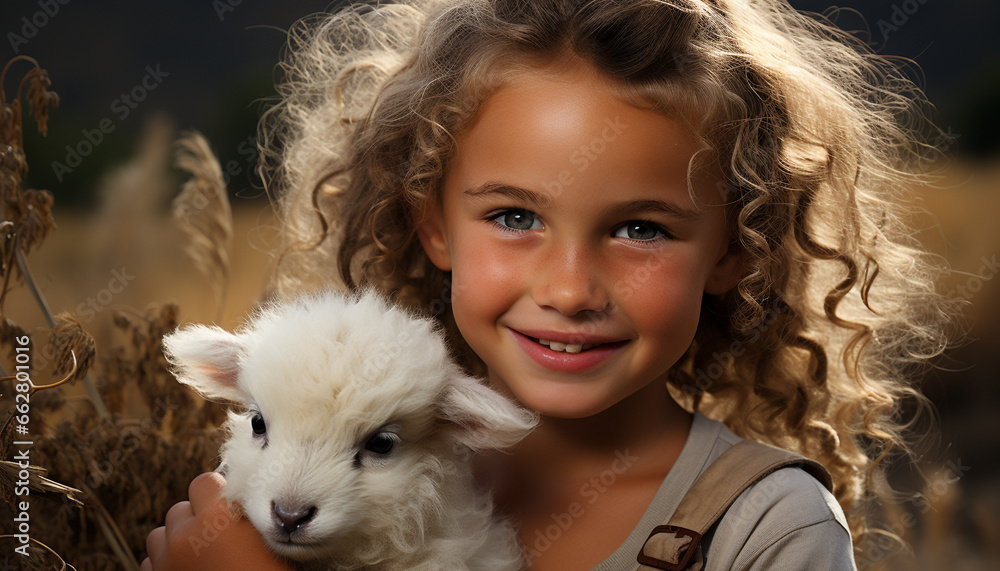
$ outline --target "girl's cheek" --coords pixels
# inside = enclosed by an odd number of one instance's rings
[[[615,296],[618,305],[622,306],[641,329],[649,331],[661,330],[675,334],[690,330],[693,335],[700,313],[703,288],[697,271],[677,256],[651,257],[626,266],[615,272],[617,276],[614,282]]]
[[[643,255],[626,252],[614,258],[610,268],[611,278],[611,288],[619,302],[629,304],[642,301],[650,294],[669,295],[682,285],[686,272],[683,262],[674,254],[654,255]]]
[[[530,250],[516,245],[512,241],[496,238],[483,224],[466,228],[458,235],[453,247],[453,278],[461,293],[472,294],[476,296],[508,294],[522,283],[524,272],[529,271],[532,266]]]
[[[493,246],[489,240],[484,240],[477,236],[469,236],[467,240],[459,237],[452,252],[452,299],[456,319],[462,329],[463,322],[494,317],[498,312],[502,312],[504,305],[519,288],[520,282],[519,272],[523,265],[523,261]]]

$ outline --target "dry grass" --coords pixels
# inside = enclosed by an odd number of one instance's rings
[[[12,440],[30,440],[31,495],[14,497],[16,464],[0,463],[0,493],[6,502],[0,511],[1,531],[9,533],[17,507],[13,500],[30,502],[30,558],[15,554],[16,539],[10,533],[1,539],[6,561],[21,569],[77,568],[82,569],[136,569],[144,555],[146,533],[161,523],[168,507],[183,498],[192,476],[215,467],[221,437],[216,428],[224,417],[221,407],[207,404],[169,375],[159,342],[179,321],[178,303],[168,302],[175,290],[202,300],[202,314],[219,315],[221,292],[230,273],[228,242],[232,229],[230,208],[218,165],[203,139],[182,141],[179,162],[194,177],[179,205],[207,205],[186,215],[188,239],[207,239],[213,262],[188,257],[180,245],[182,232],[142,191],[166,186],[169,145],[163,145],[164,125],[151,127],[134,161],[104,179],[106,201],[97,217],[79,217],[55,234],[51,192],[21,188],[27,161],[22,149],[20,96],[8,103],[0,93],[0,189],[3,198],[0,309],[2,316],[3,369],[13,371],[15,338],[30,336],[31,376],[29,433],[14,435],[14,383],[7,379],[2,383],[0,444],[4,461],[23,449]],[[44,129],[45,105],[58,100],[47,91],[47,75],[35,64],[25,80],[39,127]],[[113,259],[87,248],[86,236],[99,237],[92,245],[118,243]],[[242,298],[241,315],[252,303],[255,295]],[[65,308],[71,312],[53,317],[50,307]],[[198,269],[211,271],[209,283],[198,274]],[[253,263],[255,275],[260,276],[261,263]],[[163,273],[178,281],[162,281]]]
[[[206,277],[216,293],[217,304],[220,314],[223,308],[230,264],[228,252],[232,236],[232,215],[222,170],[207,141],[200,133],[189,133],[180,138],[177,143],[176,167],[191,174],[191,179],[186,182],[173,204],[173,220],[187,237],[186,251],[199,271]]]

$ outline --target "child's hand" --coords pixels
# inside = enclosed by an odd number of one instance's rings
[[[229,511],[221,493],[226,481],[219,473],[211,472],[198,475],[189,485],[189,501],[178,502],[167,511],[164,527],[159,527],[150,532],[146,541],[148,556],[142,563],[139,571],[176,571],[246,569],[273,571],[293,571],[295,568],[279,561],[268,549],[263,539],[247,518],[239,517]]]

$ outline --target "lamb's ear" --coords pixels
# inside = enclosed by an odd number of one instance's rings
[[[517,405],[488,387],[478,380],[463,376],[455,376],[446,390],[441,405],[441,414],[444,420],[456,425],[457,441],[473,450],[497,449],[505,448],[518,442],[528,434],[538,422],[537,415]]]
[[[242,403],[247,400],[237,385],[239,369],[239,357],[243,349],[243,338],[215,326],[190,325],[165,336],[163,340],[164,354],[171,366],[171,371],[180,382],[190,386],[207,399]]]

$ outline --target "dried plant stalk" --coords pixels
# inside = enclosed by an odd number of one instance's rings
[[[192,259],[196,267],[209,281],[216,294],[218,312],[221,316],[230,263],[228,251],[232,235],[232,215],[221,167],[205,138],[198,132],[184,133],[176,142],[177,154],[175,163],[178,168],[193,175],[185,184],[173,203],[173,217],[178,226],[188,237],[186,251]]]
[[[54,227],[51,192],[21,188],[28,167],[22,145],[21,96],[25,88],[34,118],[43,134],[47,126],[48,110],[59,103],[46,74],[31,58],[18,57],[0,71],[0,342],[7,360],[14,361],[14,347],[36,347],[33,336],[4,314],[3,303],[11,286],[21,280],[32,294],[52,329],[49,343],[53,350],[55,382],[32,384],[29,424],[31,466],[12,461],[14,444],[13,378],[0,366],[0,477],[0,520],[11,521],[20,506],[13,506],[15,484],[27,471],[31,498],[31,534],[46,541],[31,540],[30,556],[18,561],[19,570],[63,568],[97,570],[138,569],[138,561],[145,556],[145,535],[162,522],[172,503],[184,497],[193,475],[216,467],[221,435],[217,428],[225,413],[220,407],[203,406],[200,397],[177,383],[167,369],[160,345],[163,334],[177,327],[178,308],[170,303],[145,311],[120,314],[113,320],[126,342],[97,353],[95,341],[78,321],[67,315],[54,316],[32,277],[25,255],[38,246]],[[180,145],[178,166],[194,175],[177,202],[193,239],[196,264],[220,288],[229,272],[227,248],[233,225],[220,169],[203,138],[194,136]],[[22,80],[15,98],[9,103],[3,90],[3,79],[15,61],[27,61],[35,65]],[[82,378],[90,397],[75,396],[64,390],[66,383]],[[144,413],[129,405],[137,394],[148,406]],[[7,548],[11,535],[0,535],[0,544]]]
[[[40,290],[35,284],[29,268],[20,249],[17,248],[15,239],[15,245],[14,249],[17,266],[20,270],[25,283],[28,289],[32,292],[50,327],[56,328],[56,320],[51,311]],[[102,417],[108,417],[108,412],[98,391],[86,370],[82,371],[82,381],[90,399],[91,399],[98,415]],[[0,297],[0,307],[2,307],[2,297]],[[91,354],[88,359],[93,359]]]
[[[42,135],[47,132],[47,122],[49,110],[58,106],[59,96],[47,89],[51,84],[47,72],[31,57],[19,56],[10,60],[0,73],[0,198],[0,220],[12,222],[11,228],[5,228],[3,249],[4,269],[8,278],[11,272],[10,248],[19,247],[28,252],[42,242],[47,235],[55,226],[51,212],[53,197],[48,191],[22,188],[22,180],[28,169],[23,147],[21,95],[25,85],[28,84],[28,97],[34,118]],[[7,101],[3,86],[6,75],[14,63],[20,61],[28,62],[34,66],[22,79],[13,100]]]
[[[75,498],[83,503],[83,509],[73,508],[66,500],[32,503],[32,535],[45,539],[47,545],[79,569],[110,570],[135,569],[145,555],[145,536],[156,526],[163,525],[165,513],[174,503],[186,497],[188,484],[196,474],[216,468],[222,435],[218,428],[225,416],[224,408],[205,403],[197,394],[178,383],[169,372],[161,347],[162,335],[178,327],[178,309],[173,303],[151,306],[145,311],[126,309],[114,313],[115,340],[97,354],[91,372],[111,413],[108,418],[98,418],[89,400],[65,396],[62,387],[38,392],[32,399],[31,434],[35,435],[31,460],[48,468],[49,476],[76,488]],[[8,506],[0,501],[0,519],[11,518]],[[137,394],[146,406],[136,410],[135,399],[128,396]],[[51,569],[40,564],[37,569]]]
[[[71,382],[84,377],[90,369],[96,354],[96,344],[94,338],[83,329],[83,325],[71,313],[63,312],[55,316],[56,325],[51,334],[49,342],[52,347],[56,362],[54,373],[58,375],[69,373],[72,367],[73,371],[69,378]]]
[[[80,506],[84,505],[75,496],[82,493],[80,490],[46,478],[47,470],[38,466],[30,465],[26,468],[22,468],[17,462],[0,461],[0,480],[3,484],[4,496],[3,498],[13,510],[15,498],[13,492],[15,483],[19,478],[19,472],[26,469],[29,473],[28,486],[33,496],[40,497],[51,495],[61,502],[65,501]]]

